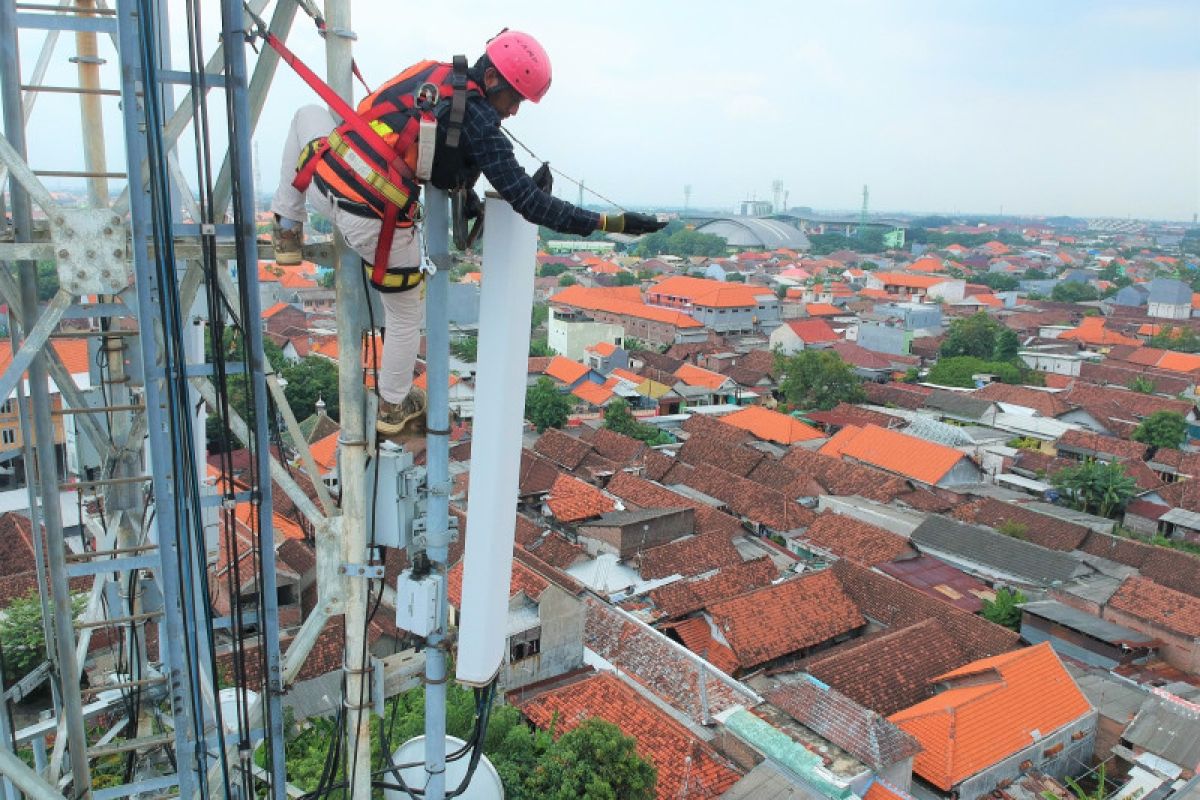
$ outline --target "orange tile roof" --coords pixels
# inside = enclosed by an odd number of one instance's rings
[[[573,384],[589,372],[589,368],[582,364],[562,356],[555,355],[543,373],[568,385]]]
[[[598,263],[590,264],[588,270],[594,274],[598,274],[615,275],[623,270],[616,264],[611,262],[600,260]]]
[[[322,356],[334,361],[339,360],[339,350],[336,337],[331,336],[323,341],[314,343],[310,350],[310,354],[314,354]]]
[[[560,474],[553,485],[546,502],[557,520],[566,523],[575,522],[605,514],[615,509],[615,502],[593,486],[569,475]]]
[[[637,385],[646,380],[643,376],[641,376],[634,372],[621,368],[614,368],[609,376],[613,376]]]
[[[735,653],[742,668],[752,668],[797,651],[826,642],[865,625],[866,621],[831,570],[825,570],[759,589],[722,602],[708,605],[711,618]]]
[[[604,312],[673,325],[678,328],[698,328],[703,327],[702,323],[681,312],[646,305],[642,300],[639,287],[585,287],[578,284],[564,288],[549,299],[551,303],[566,305],[588,310]]]
[[[690,386],[699,386],[714,390],[719,388],[731,379],[724,375],[699,367],[685,363],[678,368],[673,374],[681,381]]]
[[[481,272],[473,271],[464,274],[459,281],[460,283],[469,284],[480,284],[482,280],[482,276]]]
[[[422,374],[413,379],[413,385],[423,390],[428,390],[428,372],[423,372]],[[461,379],[456,375],[450,374],[447,386],[452,387],[461,382]]]
[[[848,424],[841,428],[838,432],[820,447],[818,454],[835,458],[840,458],[844,447],[860,433],[862,429],[860,425]]]
[[[984,244],[981,249],[985,249],[995,255],[1002,255],[1011,252],[1008,246],[998,241],[993,240]]]
[[[914,275],[902,273],[874,273],[875,277],[886,285],[902,286],[909,288],[929,288],[950,280],[945,277],[922,275]]]
[[[289,307],[289,304],[282,302],[277,302],[268,309],[262,312],[262,315],[264,319],[272,317],[277,313],[282,310]]]
[[[1200,368],[1200,355],[1171,351],[1167,351],[1158,361],[1155,366],[1161,369],[1184,373],[1190,373]]]
[[[711,746],[620,679],[607,672],[602,672],[593,677],[546,691],[517,704],[522,713],[542,729],[554,726],[556,734],[571,730],[587,719],[596,717],[614,724],[635,741],[637,753],[652,763],[657,772],[656,797],[660,800],[672,800],[683,797],[704,800],[719,798],[741,778],[740,772]]]
[[[1087,344],[1100,345],[1127,345],[1135,347],[1142,347],[1142,341],[1105,328],[1105,319],[1101,317],[1085,317],[1077,328],[1062,333],[1059,338],[1066,340],[1079,341]]]
[[[809,303],[805,305],[805,311],[808,315],[813,317],[834,316],[843,314],[845,311],[833,305],[824,303]]]
[[[913,772],[945,791],[1091,712],[1091,707],[1046,641],[1039,645],[983,659],[939,676],[935,681],[951,687],[929,699],[890,716],[889,720],[918,739],[924,750],[915,757]]]
[[[678,635],[684,646],[724,672],[731,674],[738,669],[737,659],[732,650],[714,637],[710,624],[707,619],[702,616],[691,618],[669,626]]]
[[[51,344],[70,374],[75,375],[88,373],[90,366],[87,341],[83,339],[52,339]],[[12,361],[12,355],[11,342],[6,338],[0,341],[0,372],[6,371]]]
[[[869,424],[843,443],[838,441],[844,430],[829,443],[837,442],[841,455],[878,468],[934,486],[966,456],[961,452],[949,447],[895,431]]]
[[[599,384],[588,381],[585,381],[572,390],[571,394],[597,407],[602,406],[612,398],[613,392],[611,388],[604,384]]]
[[[775,293],[767,287],[758,285],[733,283],[687,276],[672,276],[661,281],[648,291],[651,298],[658,295],[682,298],[693,305],[706,307],[729,308],[752,307],[758,304],[757,298]]]
[[[890,784],[877,777],[863,796],[863,800],[913,800],[913,796],[897,787]]]
[[[610,342],[598,342],[590,347],[588,349],[597,354],[603,356],[608,356],[614,353],[616,349],[616,345]]]
[[[914,262],[908,265],[906,268],[913,271],[924,272],[945,272],[945,267],[941,259],[931,256],[923,256]]]
[[[806,344],[819,344],[839,341],[841,338],[824,319],[798,319],[785,321],[785,325]]]
[[[761,406],[747,406],[739,411],[722,417],[721,421],[750,432],[759,438],[785,445],[790,445],[798,442],[825,438],[821,432],[787,415],[767,409]]]
[[[1003,300],[993,294],[980,294],[971,296],[969,299],[990,307],[999,308],[1003,307]]]
[[[883,289],[865,288],[859,291],[859,296],[874,299],[890,299],[891,296]]]
[[[333,469],[337,463],[337,451],[340,432],[335,432],[309,445],[310,451],[314,461],[318,467],[327,471]]]

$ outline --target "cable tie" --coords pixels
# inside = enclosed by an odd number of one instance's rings
[[[451,428],[442,429],[428,428],[427,426],[426,433],[427,435],[444,436],[449,436],[451,432]]]

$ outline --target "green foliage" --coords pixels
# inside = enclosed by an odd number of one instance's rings
[[[1006,588],[1000,588],[995,594],[995,601],[983,600],[982,616],[992,622],[1016,630],[1020,628],[1021,611],[1018,605],[1028,600],[1019,590],[1010,590]]]
[[[1019,285],[1019,280],[1014,276],[1006,273],[994,272],[989,272],[973,277],[971,282],[982,284],[987,286],[995,291],[1015,291]]]
[[[506,797],[512,800],[538,800],[548,798],[652,798],[657,774],[652,765],[636,754],[634,740],[623,735],[617,727],[597,719],[588,720],[574,730],[556,738],[552,732],[532,729],[525,724],[516,708],[497,704],[493,707],[482,749],[501,777]],[[293,722],[290,712],[285,712],[285,748],[288,782],[309,793],[319,785],[334,730],[332,718],[310,718],[300,725]],[[375,769],[386,768],[383,747],[385,740],[392,749],[424,732],[424,693],[418,688],[389,700],[386,716],[371,718],[371,763]],[[453,683],[448,686],[446,727],[449,735],[467,740],[473,724],[474,693]],[[266,748],[259,747],[254,760],[261,768],[267,765]],[[344,782],[345,772],[340,766],[331,782],[336,786]],[[346,800],[345,790],[335,789],[329,797]]]
[[[929,229],[947,225],[953,222],[944,217],[928,217],[915,220],[910,224],[906,238],[911,243],[927,244],[935,248],[944,248],[956,243],[969,248],[977,247],[994,240],[1010,246],[1020,247],[1026,245],[1026,240],[1021,235],[1004,231],[996,233],[989,232],[971,233],[942,233]],[[933,220],[938,224],[928,224],[925,220]]]
[[[1136,441],[1144,443],[1156,448],[1177,448],[1187,440],[1187,421],[1180,413],[1163,410],[1155,412],[1143,420],[1134,431],[1131,438]]]
[[[905,372],[901,380],[904,383],[914,384],[918,382],[920,378],[920,370],[916,367],[910,367]]]
[[[866,398],[861,379],[836,353],[826,350],[805,350],[790,356],[777,352],[775,358],[775,373],[779,380],[779,387],[787,402],[793,407],[805,410],[828,410],[842,402],[851,403],[863,402]]]
[[[293,364],[289,364],[282,369],[282,376],[287,382],[284,391],[290,406],[299,419],[304,419],[313,413],[318,399],[324,400],[326,407],[326,413],[334,420],[339,419],[339,394],[338,367],[336,363],[320,356],[310,355]]]
[[[726,282],[746,283],[746,277],[742,274],[738,272],[728,272],[725,278]]]
[[[1191,328],[1175,328],[1168,325],[1162,327],[1156,335],[1149,340],[1148,345],[1152,347],[1187,353],[1195,353],[1200,352],[1200,337]]]
[[[613,431],[642,441],[651,446],[673,443],[674,439],[665,431],[654,426],[638,422],[632,414],[626,401],[621,398],[614,398],[607,406],[605,410],[605,427]]]
[[[624,270],[616,273],[615,284],[618,286],[629,286],[636,285],[638,281],[637,277],[632,273]]]
[[[1045,280],[1053,277],[1048,273],[1037,268],[1031,268],[1025,271],[1024,276],[1025,280]]]
[[[637,754],[634,740],[622,734],[617,726],[597,718],[589,718],[554,742],[538,760],[537,766],[526,779],[520,793],[512,793],[511,797],[552,800],[649,800],[655,797],[656,770]]]
[[[1039,440],[1032,437],[1017,437],[1006,442],[1007,446],[1015,448],[1033,450],[1040,450],[1041,444]]]
[[[529,348],[529,357],[550,357],[556,354],[549,345],[545,336],[531,338]]]
[[[884,232],[880,230],[868,229],[859,236],[848,237],[839,233],[810,234],[809,239],[811,244],[810,255],[826,255],[841,250],[847,250],[862,253],[882,253],[885,249],[883,238]]]
[[[1088,283],[1083,283],[1075,281],[1062,281],[1054,286],[1051,295],[1051,299],[1058,302],[1081,302],[1094,301],[1100,299],[1100,294],[1096,287]]]
[[[970,356],[959,356],[948,358],[941,358],[929,371],[926,377],[926,381],[944,386],[971,388],[975,386],[973,374],[992,374],[997,376],[1001,382],[1009,384],[1022,384],[1022,370],[1011,362],[989,361]]]
[[[531,314],[531,330],[535,330],[540,327],[544,326],[548,322],[549,314],[549,305],[543,302],[533,303]]]
[[[568,269],[567,265],[556,263],[544,263],[539,269],[537,274],[541,277],[553,277],[565,273]]]
[[[1025,523],[1014,520],[1005,520],[995,529],[999,532],[1010,537],[1024,540],[1027,539],[1028,527]]]
[[[1140,376],[1130,381],[1126,386],[1131,390],[1138,393],[1151,394],[1155,392],[1155,384],[1150,379]]]
[[[1133,478],[1127,475],[1122,465],[1116,462],[1105,463],[1089,460],[1076,465],[1065,468],[1051,476],[1051,482],[1060,491],[1071,506],[1081,511],[1104,517],[1112,517],[1123,509],[1137,491],[1137,485]]]
[[[940,356],[945,357],[972,356],[978,359],[996,361],[1011,361],[1016,358],[1019,345],[1019,340],[1016,333],[1000,324],[985,312],[978,312],[973,315],[955,320],[950,324],[947,334],[940,347]]]
[[[725,255],[728,243],[723,238],[689,229],[681,221],[673,220],[664,229],[640,238],[634,252],[640,257],[648,257],[665,254],[683,257],[696,256],[719,257]]]
[[[559,276],[558,283],[559,287],[566,287],[578,284],[577,279],[572,275],[568,273],[565,273]]]
[[[336,280],[336,270],[331,269],[321,272],[317,281],[320,287],[330,289],[335,288]]]
[[[19,680],[39,666],[47,658],[40,598],[36,588],[24,596],[14,599],[4,610],[4,618],[0,622],[0,641],[3,645],[3,663],[5,680],[9,683]],[[73,614],[76,618],[82,612],[85,602],[84,596],[73,596],[72,601]]]
[[[478,336],[464,336],[451,342],[450,347],[450,351],[458,358],[468,363],[475,363],[477,359],[478,349]]]
[[[254,415],[251,407],[246,374],[227,375],[227,388],[229,407],[253,428]],[[222,352],[227,363],[244,362],[248,360],[240,332],[233,328],[225,328],[222,335]],[[262,343],[267,368],[285,376],[286,360],[281,349],[269,339],[263,338]],[[221,425],[217,410],[210,408],[206,423],[206,436],[210,451],[217,452],[221,447]],[[214,362],[213,337],[215,332],[211,330],[205,341],[205,354],[207,362]],[[242,445],[230,434],[228,444],[232,450]],[[334,391],[336,396],[336,365],[333,370],[335,376]],[[300,409],[293,401],[293,409]]]
[[[550,427],[561,428],[566,424],[574,403],[568,396],[560,391],[548,377],[542,376],[526,393],[524,417],[535,425],[540,434]]]
[[[51,261],[38,261],[37,266],[37,290],[38,300],[42,302],[50,300],[57,292],[60,286],[57,271],[57,262]]]

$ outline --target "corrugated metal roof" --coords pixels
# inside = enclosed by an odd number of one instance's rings
[[[1155,642],[1154,638],[1131,629],[1108,621],[1053,600],[1026,603],[1021,606],[1022,610],[1041,618],[1058,623],[1107,643],[1118,645],[1148,646]]]
[[[1200,763],[1200,711],[1196,705],[1171,696],[1154,693],[1144,702],[1137,716],[1124,732],[1123,738],[1129,742],[1188,770],[1195,770]]]
[[[1055,551],[982,527],[964,524],[942,516],[931,515],[912,534],[911,541],[922,550],[946,555],[962,562],[969,562],[991,572],[1021,578],[1037,584],[1055,584],[1069,581],[1084,568],[1079,560],[1069,553]]]

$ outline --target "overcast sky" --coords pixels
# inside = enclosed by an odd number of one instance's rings
[[[686,184],[692,187],[691,206],[732,209],[744,198],[772,199],[772,181],[782,180],[791,206],[855,210],[868,183],[872,210],[967,212],[1191,219],[1200,208],[1200,7],[1197,0],[946,2],[683,2],[679,0],[609,0],[587,3],[474,0],[421,4],[382,0],[353,0],[357,60],[374,87],[417,59],[480,54],[486,39],[507,25],[539,37],[554,64],[554,87],[540,105],[526,104],[508,128],[553,165],[627,207],[681,207]],[[281,68],[257,135],[264,188],[276,184],[278,150],[293,109],[314,99],[295,76]],[[307,18],[299,16],[289,42],[305,60],[323,70],[321,45]],[[38,141],[48,161],[71,150]],[[23,44],[23,61],[31,65],[35,48]],[[560,179],[557,194],[575,199]]]

